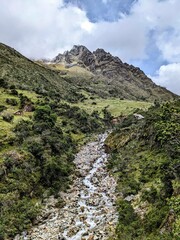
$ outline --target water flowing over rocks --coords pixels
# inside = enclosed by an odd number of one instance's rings
[[[108,134],[102,134],[104,135],[99,135],[98,140],[90,143],[83,147],[80,152],[76,156],[74,162],[76,166],[76,177],[72,186],[66,193],[60,193],[65,203],[64,208],[56,208],[56,201],[53,197],[48,198],[43,216],[37,221],[37,225],[32,228],[28,233],[24,232],[22,236],[16,236],[15,240],[25,239],[30,240],[34,239],[38,240],[42,239],[53,240],[96,240],[98,239],[103,240],[107,239],[114,231],[118,218],[115,205],[115,193],[116,183],[112,176],[109,175],[106,168],[107,158],[108,157],[104,149],[104,141]]]

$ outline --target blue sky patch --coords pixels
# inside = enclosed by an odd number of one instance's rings
[[[114,22],[112,21],[117,21],[120,17],[120,13],[123,13],[128,14],[132,6],[132,4],[136,1],[132,0],[93,0],[95,1],[89,0],[64,0],[65,4],[72,4],[86,11],[87,15],[87,16],[91,22],[105,21]]]

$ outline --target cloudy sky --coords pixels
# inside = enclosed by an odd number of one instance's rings
[[[72,48],[73,44],[81,44],[93,51],[97,48],[103,48],[108,51],[117,56],[123,61],[139,67],[158,84],[167,88],[176,93],[180,94],[180,0],[0,0],[0,41],[15,48],[27,57],[36,58],[52,58],[59,53]]]

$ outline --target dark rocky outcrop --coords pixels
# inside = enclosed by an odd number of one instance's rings
[[[70,51],[66,51],[64,54],[60,54],[52,60],[53,63],[68,64],[72,64],[76,63],[77,65],[86,69],[94,74],[94,79],[103,79],[104,83],[108,85],[109,93],[114,96],[118,96],[126,99],[154,101],[155,99],[160,100],[169,100],[177,96],[164,88],[156,85],[150,78],[146,76],[144,72],[139,68],[134,66],[127,63],[123,63],[118,57],[114,57],[103,49],[98,49],[94,52],[90,52],[85,46],[75,45]]]

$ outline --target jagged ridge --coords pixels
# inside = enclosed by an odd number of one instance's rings
[[[52,61],[53,63],[64,64],[71,66],[78,65],[87,69],[95,75],[95,78],[103,78],[105,84],[109,85],[108,88],[110,92],[117,96],[131,99],[146,100],[150,100],[159,99],[168,100],[176,96],[169,91],[162,87],[158,86],[149,78],[145,74],[142,70],[138,68],[123,62],[117,57],[112,56],[111,54],[102,49],[98,49],[94,52],[90,52],[85,46],[75,45],[70,51],[66,51],[64,54],[60,54],[55,57]]]

